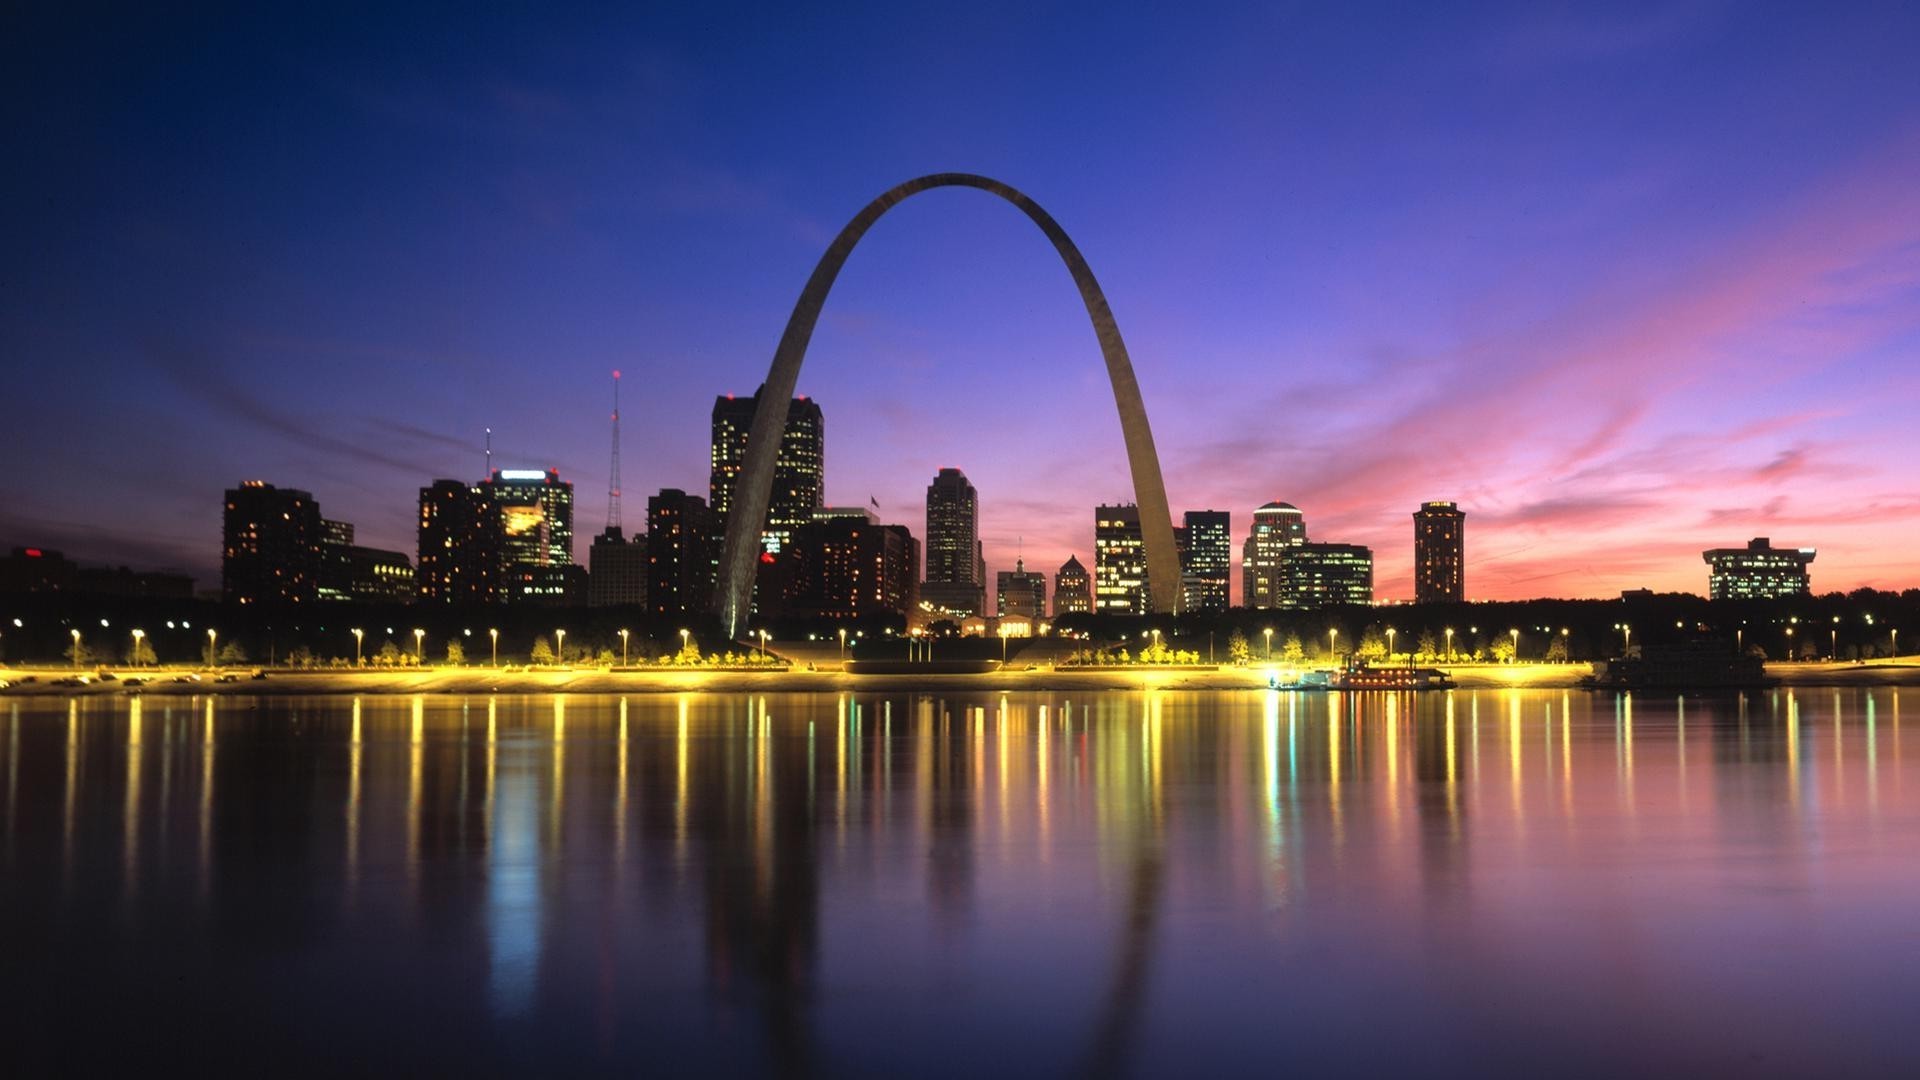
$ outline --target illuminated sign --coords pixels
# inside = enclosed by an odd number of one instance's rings
[[[501,480],[512,481],[545,481],[546,473],[540,470],[504,470],[499,473]]]

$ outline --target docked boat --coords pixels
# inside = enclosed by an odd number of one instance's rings
[[[1596,689],[1711,690],[1763,688],[1777,682],[1765,676],[1763,660],[1759,656],[1737,654],[1730,643],[1709,638],[1696,638],[1683,641],[1645,647],[1634,655],[1595,662],[1595,674],[1581,681],[1584,686]]]
[[[1415,667],[1411,665],[1378,666],[1357,662],[1346,667],[1333,679],[1331,688],[1341,690],[1372,690],[1405,691],[1453,689],[1455,684],[1450,675],[1441,669]]]

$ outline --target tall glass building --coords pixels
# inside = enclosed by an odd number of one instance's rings
[[[796,530],[813,522],[813,512],[824,504],[824,426],[822,409],[804,395],[791,400],[775,461],[773,486],[762,531],[763,550],[777,554]],[[724,537],[739,475],[744,465],[751,428],[760,390],[745,399],[725,394],[715,399],[711,415],[710,479],[707,504],[719,534]]]
[[[1141,614],[1149,610],[1147,566],[1138,509],[1135,504],[1097,505],[1095,513],[1095,552],[1094,599],[1095,611],[1102,614]]]
[[[925,583],[920,591],[920,600],[938,611],[956,615],[975,615],[983,613],[986,575],[982,546],[978,536],[978,498],[975,488],[960,469],[942,467],[926,491]]]
[[[1415,603],[1462,602],[1464,596],[1464,513],[1451,501],[1428,501],[1414,514],[1415,588]]]

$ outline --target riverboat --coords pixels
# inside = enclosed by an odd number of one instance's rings
[[[1407,691],[1453,689],[1455,684],[1448,672],[1434,668],[1422,668],[1411,666],[1377,666],[1361,663],[1345,667],[1332,682],[1332,688],[1340,690],[1374,690]]]

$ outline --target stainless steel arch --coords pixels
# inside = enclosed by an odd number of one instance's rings
[[[756,408],[744,461],[733,496],[714,603],[715,612],[726,624],[730,635],[737,635],[747,613],[757,561],[759,532],[768,510],[775,457],[801,364],[824,303],[844,263],[865,233],[885,212],[914,194],[940,187],[971,187],[997,195],[1023,211],[1048,237],[1072,274],[1094,328],[1110,376],[1135,489],[1148,568],[1151,610],[1174,612],[1180,592],[1179,563],[1161,471],[1138,386],[1123,339],[1094,274],[1075,245],[1053,218],[1023,193],[990,177],[961,173],[941,173],[919,177],[892,188],[868,204],[841,231],[818,262],[795,307],[778,346]]]

